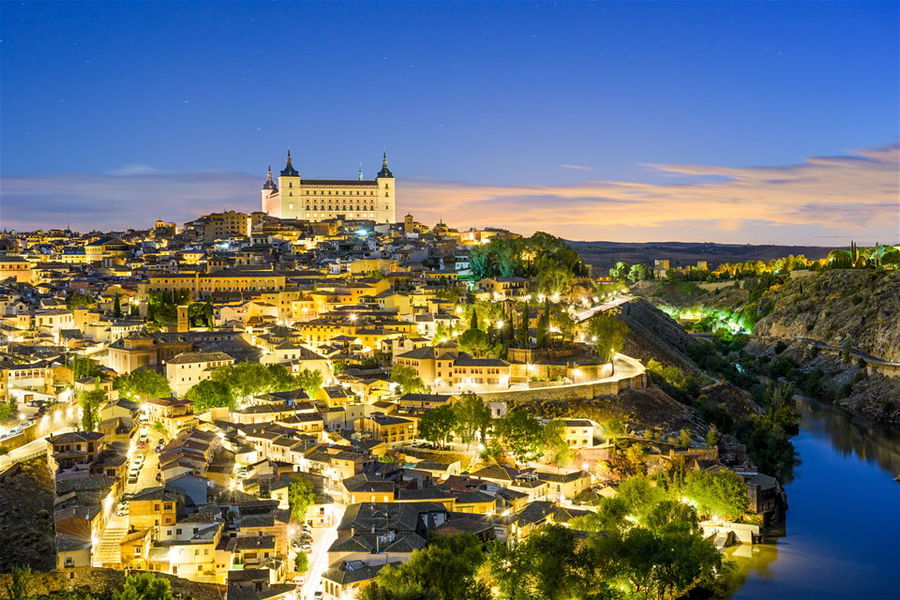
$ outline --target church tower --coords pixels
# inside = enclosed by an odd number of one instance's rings
[[[301,180],[299,172],[293,167],[290,149],[287,153],[285,168],[280,171],[280,175],[278,179],[278,185],[280,192],[280,202],[281,216],[283,219],[286,214],[291,215],[295,214],[295,210],[302,201],[302,193],[300,183]]]
[[[383,155],[382,166],[375,179],[378,188],[377,195],[378,199],[377,209],[385,218],[386,222],[391,223],[396,222],[395,189],[395,178],[388,165],[386,150]]]
[[[261,189],[261,210],[264,212],[270,212],[270,207],[274,209],[273,203],[274,204],[278,194],[278,189],[273,180],[271,166],[269,165],[267,172],[267,178]]]

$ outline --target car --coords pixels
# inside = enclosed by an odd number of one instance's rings
[[[314,594],[313,598],[315,599],[313,600],[321,600],[323,597],[323,591],[321,590],[317,590]]]
[[[307,543],[303,543],[300,548],[303,552],[307,553],[311,552],[312,548],[311,544]]]

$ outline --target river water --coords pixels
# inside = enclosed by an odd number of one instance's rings
[[[769,538],[769,543],[729,550],[746,579],[738,591],[732,596],[733,600],[782,599],[801,600],[900,599],[900,484],[892,479],[900,473],[900,435],[879,430],[868,423],[857,421],[836,408],[801,400],[802,419],[800,433],[792,439],[802,462],[794,469],[794,479],[786,485],[789,506],[782,536]]]

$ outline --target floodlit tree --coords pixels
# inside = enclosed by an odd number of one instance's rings
[[[648,266],[642,263],[631,265],[627,273],[627,280],[633,283],[639,281],[648,280],[652,278],[652,273]]]
[[[157,576],[152,573],[146,573],[131,574],[126,577],[121,589],[112,591],[112,600],[174,600],[170,582],[166,579]]]
[[[78,393],[78,401],[82,411],[81,418],[81,426],[84,431],[93,431],[99,424],[99,413],[101,405],[105,403],[107,399],[107,395],[105,391],[100,388],[98,379],[93,390],[83,390]]]
[[[447,441],[457,424],[454,412],[451,406],[445,405],[427,411],[420,417],[418,425],[418,436],[421,438],[444,447]]]
[[[288,490],[288,500],[292,516],[299,522],[304,522],[306,513],[309,507],[316,502],[316,494],[313,484],[308,480],[302,477],[298,477],[290,483]]]
[[[560,467],[570,464],[574,458],[574,456],[567,442],[564,437],[564,421],[556,419],[550,421],[544,425],[543,434],[543,445],[550,462]]]
[[[721,469],[717,471],[692,471],[687,474],[682,492],[684,496],[695,503],[699,513],[703,515],[718,515],[728,519],[736,519],[747,510],[748,502],[748,495],[746,486],[741,476],[734,472],[726,469]]]
[[[622,350],[628,330],[628,326],[607,311],[598,313],[589,320],[589,329],[594,348],[601,360],[606,361],[612,361],[613,357]]]
[[[483,437],[492,420],[491,410],[477,394],[470,392],[465,392],[460,397],[458,401],[452,405],[453,412],[455,416],[456,432],[468,448],[475,439],[477,434],[481,433]]]
[[[119,391],[121,396],[132,399],[144,400],[171,396],[171,390],[167,379],[162,375],[148,368],[142,368],[117,377],[114,382],[114,387]]]
[[[221,367],[214,370],[211,375],[212,379],[229,385],[237,397],[243,399],[262,393],[270,391],[273,380],[272,375],[265,365],[253,362],[244,362],[233,365]]]
[[[493,347],[490,341],[488,334],[477,329],[469,329],[458,338],[458,343],[460,350],[471,354],[477,357],[482,357],[490,353]]]
[[[372,583],[364,588],[360,595],[360,600],[490,600],[491,594],[487,586],[475,577],[484,560],[482,542],[471,533],[458,534],[435,536],[426,547],[414,551],[407,562],[389,564],[379,572]]]
[[[420,378],[412,367],[406,365],[394,364],[391,369],[390,380],[398,384],[401,394],[416,393],[428,393],[429,389]]]
[[[323,380],[322,373],[318,370],[303,369],[295,378],[296,384],[304,390],[310,398],[315,398],[322,386]]]
[[[495,438],[500,446],[511,452],[518,462],[527,462],[537,460],[543,454],[545,440],[543,427],[540,422],[529,415],[523,410],[514,410],[503,417],[494,421],[494,428]]]
[[[236,404],[234,394],[229,386],[223,382],[210,379],[199,382],[190,388],[185,395],[186,399],[191,400],[194,404],[194,412],[199,413],[215,407],[226,407],[231,410],[235,410]]]

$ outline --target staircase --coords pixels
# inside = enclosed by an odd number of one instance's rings
[[[128,523],[127,519],[115,518],[108,522],[101,539],[92,554],[92,562],[94,567],[115,567],[121,564],[121,560],[120,543],[122,539],[128,532]]]

